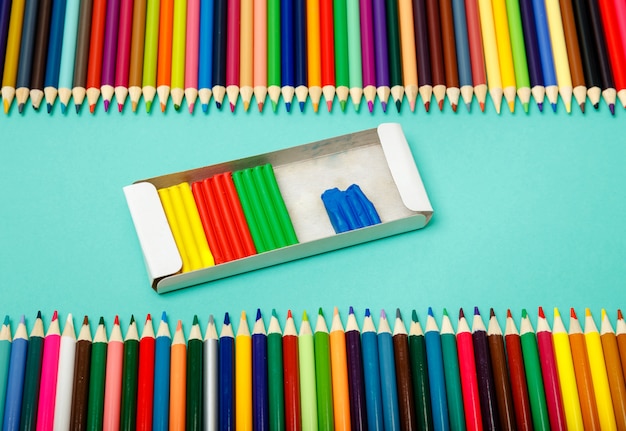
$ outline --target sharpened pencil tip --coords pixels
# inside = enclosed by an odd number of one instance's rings
[[[114,325],[119,325],[119,317],[117,314],[114,319]]]
[[[349,309],[349,314],[354,314],[354,311],[353,306],[350,306]]]
[[[199,321],[197,315],[194,315],[193,321],[192,324],[195,325],[199,324]]]
[[[88,323],[88,317],[89,316],[85,315],[83,321],[83,325],[87,325]]]
[[[292,311],[290,310],[288,310],[287,316],[288,320],[289,318],[293,318]]]
[[[537,107],[538,106],[540,112],[543,112],[543,103],[537,103]]]
[[[570,308],[570,318],[578,319],[577,318],[577,316],[575,311],[574,308]]]
[[[557,109],[557,105],[555,103],[551,103],[551,106],[554,113],[556,113]]]
[[[220,102],[216,101],[216,106],[218,110],[221,110],[222,106],[222,104]]]
[[[61,104],[61,112],[64,116],[66,113],[67,109],[67,105],[63,104]],[[50,115],[52,108],[52,106],[50,105],[48,105],[48,112]]]
[[[18,106],[18,111],[21,115],[23,112],[25,103],[24,105],[24,103],[20,103]]]
[[[368,108],[370,113],[373,113],[373,103],[372,101],[368,101]]]
[[[311,104],[313,105],[313,109],[315,113],[317,113],[319,109],[319,104],[315,103]]]
[[[131,102],[131,104],[132,112],[136,112],[137,108],[137,103],[135,102]]]
[[[402,104],[401,100],[397,100],[396,102],[395,100],[395,105],[398,113],[402,112],[401,111],[401,108]]]
[[[163,311],[161,317],[161,321],[164,321],[162,322],[168,323],[167,315],[165,311]]]
[[[384,309],[382,309],[380,315],[381,319],[385,319],[387,318],[386,313]]]
[[[541,318],[545,318],[544,310],[543,310],[542,306],[539,306],[538,309],[538,316]]]
[[[131,315],[130,324],[133,324],[135,321],[134,315],[132,313]]]
[[[428,307],[428,315],[432,317],[434,317],[434,316],[433,312],[432,307]]]
[[[208,111],[208,104],[202,104],[201,107],[202,105],[202,109],[203,113],[207,113]]]
[[[302,320],[303,322],[307,322],[308,320],[308,316],[306,312],[306,311],[307,310],[303,311]]]
[[[319,316],[323,316],[323,311],[321,306],[318,310],[318,314]]]
[[[98,325],[104,325],[104,320],[103,316],[100,316],[99,320]]]
[[[89,105],[89,110],[91,114],[94,114],[95,112],[95,104],[91,105]]]
[[[150,113],[152,105],[152,101],[146,101],[146,113]]]
[[[615,105],[611,103],[610,105],[609,103],[609,109],[612,115],[614,116],[615,114]]]
[[[443,314],[444,316],[448,316],[448,313],[446,308],[443,308]]]
[[[594,109],[597,110],[599,109],[599,103],[595,103],[597,104],[593,104]]]
[[[557,307],[554,307],[553,313],[555,318],[560,317],[560,313]]]
[[[495,313],[493,308],[490,308],[490,318],[493,317],[495,317]]]
[[[272,309],[272,316],[276,318],[277,318],[277,314],[275,309]]]
[[[182,330],[182,322],[183,321],[179,320],[177,322],[176,330],[178,331]]]
[[[419,322],[417,313],[415,309],[413,309],[412,312],[412,321],[415,322]]]
[[[476,305],[474,308],[474,314],[475,316],[479,316],[480,314],[479,309]]]
[[[465,317],[464,312],[462,308],[460,308],[459,313],[459,319],[461,319]]]
[[[47,106],[47,113],[50,114],[52,109],[52,104],[49,103],[45,106]],[[62,108],[61,107],[63,115],[65,112],[65,105],[61,104]]]
[[[371,315],[370,310],[371,309],[367,308],[365,310],[365,317],[370,317]]]
[[[591,316],[591,312],[589,308],[585,308],[585,315],[586,317],[590,317]]]
[[[585,105],[586,104],[582,103],[580,104],[579,105],[580,109],[583,114],[585,113]]]
[[[20,322],[20,324],[25,324],[25,315],[21,315]]]
[[[398,319],[402,319],[401,313],[399,308],[397,308],[396,311],[396,318]]]
[[[345,112],[347,106],[347,102],[343,100],[341,101],[340,102],[340,107],[342,112]]]
[[[3,323],[4,325],[8,325],[9,321],[9,317],[10,316],[6,315]]]
[[[209,317],[209,324],[214,325],[214,316],[211,314]]]
[[[304,102],[299,102],[299,104],[300,112],[304,112],[304,108],[305,104]]]
[[[167,106],[163,103],[160,104],[161,112],[164,113],[166,108],[166,107]]]
[[[244,321],[247,321],[247,316],[245,311],[242,311],[241,316],[240,314],[240,319]]]
[[[286,111],[289,113],[291,109],[291,102],[287,102],[285,103]]]
[[[334,101],[330,100],[326,102],[328,112],[330,113],[332,110],[333,102]]]
[[[510,309],[507,309],[507,318],[512,318],[512,315]]]
[[[118,103],[118,113],[122,113],[123,111],[123,109],[124,105],[122,103]]]
[[[256,319],[254,320],[258,320],[257,321],[261,319],[262,317],[261,311],[260,308],[257,308]]]
[[[521,312],[522,318],[523,319],[527,318],[528,316],[527,310],[524,307]]]
[[[180,105],[176,104],[174,104],[174,107],[175,111],[179,111],[180,109]]]
[[[443,112],[443,99],[438,101],[438,106],[441,112],[442,110]]]
[[[387,109],[387,102],[383,102],[385,101],[381,102],[381,105],[384,113],[386,113]]]
[[[249,109],[249,102],[244,101],[243,104],[244,108],[244,112],[247,112]],[[232,111],[232,108],[231,109]]]
[[[36,318],[39,319],[43,318],[42,317],[41,311],[38,311]]]
[[[452,109],[454,113],[456,113],[458,108],[458,105],[456,104],[451,104]]]
[[[264,104],[263,102],[260,102],[257,104],[259,113],[262,113],[263,112]]]
[[[104,108],[105,112],[108,112],[110,104],[110,101],[108,100],[104,100]]]
[[[272,100],[271,102],[272,104],[272,108],[273,112],[277,112],[278,104],[277,102]]]
[[[190,103],[188,106],[188,112],[191,114],[193,114],[194,109],[195,105],[194,103]]]
[[[623,319],[623,315],[621,309],[618,309],[617,311],[617,315],[618,319]]]
[[[529,103],[523,103],[523,109],[525,113],[528,113],[529,111]]]
[[[149,312],[146,317],[146,322],[149,321],[153,320],[151,319],[151,315]]]
[[[229,325],[230,323],[230,317],[228,312],[225,313],[224,321],[224,325]]]

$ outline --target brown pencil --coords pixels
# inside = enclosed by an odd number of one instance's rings
[[[88,317],[85,316],[83,322],[76,344],[76,349],[72,397],[70,419],[70,428],[74,431],[81,431],[86,429],[87,425],[87,414],[91,357],[92,339],[89,326]]]
[[[621,309],[618,309],[618,319],[616,327],[616,335],[620,356],[622,368],[625,378],[626,376],[626,322],[624,319]]]
[[[582,112],[585,113],[585,105],[587,94],[587,90],[582,63],[573,9],[572,0],[559,0],[563,27],[571,76],[574,96]]]
[[[41,0],[39,6],[36,32],[35,36],[31,75],[30,96],[32,105],[34,109],[38,109],[44,96],[44,82],[45,78],[50,27],[50,20],[52,12],[52,0]]]
[[[529,397],[521,346],[521,339],[510,310],[507,310],[507,315],[505,331],[505,338],[507,357],[507,362],[510,373],[512,393],[514,403],[516,423],[518,430],[533,430],[533,424]]]
[[[134,0],[131,43],[130,65],[129,74],[129,94],[133,112],[136,112],[137,104],[142,92],[143,65],[144,55],[144,43],[146,20],[146,10],[147,4],[146,0]]]
[[[412,376],[411,374],[408,341],[408,333],[401,317],[400,310],[397,308],[393,336],[393,343],[396,373],[396,378],[400,424],[400,429],[408,431],[417,430],[417,424],[413,393]]]
[[[440,110],[443,110],[443,102],[445,97],[446,87],[443,53],[442,47],[441,26],[439,12],[439,4],[438,0],[426,0],[426,11],[428,27],[428,36],[430,55],[430,61],[433,89],[433,93]]]
[[[503,335],[495,315],[493,308],[491,308],[487,334],[495,386],[498,409],[500,429],[505,430],[511,430],[516,429],[514,405],[510,381],[509,381]]]
[[[441,29],[443,47],[444,65],[446,81],[446,92],[450,105],[455,113],[457,109],[460,93],[460,86],[459,81],[456,48],[452,0],[440,0],[440,7]]]
[[[604,355],[609,384],[617,426],[621,430],[626,430],[626,385],[620,362],[620,355],[617,342],[616,335],[608,318],[606,311],[602,308],[601,337],[602,348]]]
[[[93,0],[80,0],[79,21],[77,32],[75,59],[73,78],[73,87],[72,91],[76,112],[79,112],[86,94],[87,67],[89,55],[89,50],[91,30],[91,19],[93,7]]]

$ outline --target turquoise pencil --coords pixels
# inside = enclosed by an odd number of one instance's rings
[[[383,411],[384,427],[385,431],[400,430],[399,410],[397,395],[397,389],[395,367],[395,360],[392,335],[385,312],[386,311],[382,310],[379,322],[378,335],[378,344],[379,362]]]
[[[61,104],[62,113],[65,114],[72,93],[75,55],[78,24],[80,0],[67,0],[65,15],[65,21],[63,29],[63,37],[60,68],[58,96]],[[48,112],[52,110],[52,105],[48,105]]]
[[[155,342],[154,388],[153,409],[153,431],[164,431],[168,430],[169,422],[169,395],[170,381],[169,377],[170,371],[171,339],[167,316],[163,311]]]
[[[432,308],[429,307],[427,320],[424,334],[425,338],[429,378],[434,430],[446,430],[450,428],[449,424],[448,409],[446,394],[444,370],[442,347],[439,329],[433,315]]]
[[[365,385],[365,394],[367,410],[368,431],[384,431],[382,399],[380,384],[380,373],[378,363],[379,352],[378,351],[378,340],[372,317],[369,309],[366,309],[362,333],[362,349]]]
[[[9,366],[11,354],[11,346],[12,342],[9,318],[8,314],[5,318],[0,331],[0,424],[4,423],[3,422],[7,383],[9,374]]]

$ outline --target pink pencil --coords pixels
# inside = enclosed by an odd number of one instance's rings
[[[552,430],[566,430],[566,425],[560,388],[555,359],[552,333],[544,314],[542,307],[539,307],[539,314],[536,333],[542,373],[549,419]]]
[[[120,423],[120,405],[122,385],[123,349],[123,338],[121,332],[118,315],[116,316],[107,348],[107,353],[105,391],[103,421],[103,431],[118,431]]]
[[[226,65],[226,88],[231,108],[231,112],[234,112],[239,94],[239,80],[240,58],[240,22],[241,0],[228,0],[227,13],[227,42]]]
[[[267,0],[254,0],[254,20],[253,65],[253,82],[255,98],[258,106],[259,112],[262,112],[267,93]]]
[[[185,58],[185,96],[189,113],[193,113],[194,108],[198,93],[198,70],[199,48],[200,16],[200,0],[188,0],[187,7],[186,49]]]
[[[133,0],[121,0],[119,16],[119,26],[117,44],[116,73],[115,74],[115,94],[118,106],[118,111],[121,113],[128,93],[130,61],[130,51],[132,32],[133,10]]]
[[[487,90],[484,54],[482,44],[481,28],[477,0],[465,0],[469,47],[470,51],[470,58],[474,88],[474,92],[480,105],[480,109],[484,112]]]
[[[43,431],[50,430],[53,428],[57,381],[57,373],[59,358],[60,342],[61,338],[57,311],[54,311],[51,322],[44,340],[44,348],[41,373],[40,388],[37,417],[37,431]]]

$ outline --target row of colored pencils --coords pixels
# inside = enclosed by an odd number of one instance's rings
[[[309,97],[316,112],[323,96],[330,112],[336,97],[344,111],[349,97],[358,111],[363,96],[371,113],[376,97],[385,112],[390,98],[400,111],[405,96],[412,112],[419,96],[428,111],[432,95],[441,110],[446,96],[455,112],[460,99],[470,108],[474,95],[483,111],[488,91],[498,114],[503,98],[513,112],[518,97],[526,113],[532,96],[541,111],[545,97],[555,111],[559,98],[570,113],[572,97],[584,112],[587,97],[596,109],[602,96],[614,115],[617,96],[626,108],[626,0],[0,0],[0,69],[4,110],[8,113],[15,97],[21,113],[29,97],[36,110],[44,100],[50,112],[58,96],[64,113],[72,96],[78,113],[86,97],[92,113],[101,97],[106,112],[115,96],[120,113],[129,94],[134,111],[142,95],[148,112],[157,94],[163,112],[171,98],[177,110],[185,100],[192,113],[198,97],[205,113],[212,96],[220,109],[226,95],[233,112],[240,96],[247,111],[254,97],[261,112],[268,95],[275,111],[281,96],[289,112],[295,96],[302,111]]]
[[[376,330],[373,317],[366,308],[361,330],[351,306],[345,328],[336,307],[329,328],[321,308],[314,328],[304,311],[298,332],[290,310],[282,330],[274,309],[267,330],[259,309],[251,333],[243,311],[236,333],[227,312],[219,336],[214,318],[210,315],[204,338],[196,315],[186,341],[182,321],[178,320],[173,338],[164,312],[156,334],[149,314],[140,336],[133,316],[124,339],[117,315],[109,337],[102,317],[92,338],[88,317],[84,318],[77,339],[70,313],[62,333],[56,311],[45,335],[40,312],[28,337],[23,316],[12,339],[9,318],[5,319],[0,335],[0,416],[3,430],[267,430],[276,431],[389,430],[613,430],[626,428],[626,324],[619,310],[616,334],[604,309],[599,332],[590,311],[586,308],[584,333],[573,309],[570,313],[569,334],[555,308],[552,331],[540,306],[536,333],[524,309],[519,332],[509,310],[504,334],[492,308],[486,328],[479,310],[475,307],[471,328],[461,308],[456,331],[445,308],[440,330],[430,307],[423,330],[414,309],[408,331],[399,309],[392,328],[383,309]]]

